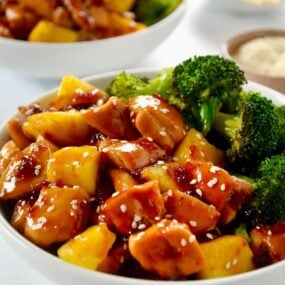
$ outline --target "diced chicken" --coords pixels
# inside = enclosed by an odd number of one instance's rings
[[[105,154],[111,162],[117,166],[127,170],[132,171],[143,167],[155,162],[161,157],[165,156],[165,151],[159,147],[156,143],[150,141],[144,138],[139,139],[131,142],[118,140],[108,140],[110,139],[102,140],[99,144],[99,150]]]
[[[24,230],[24,235],[34,243],[42,247],[46,247],[54,243],[68,241],[83,230],[87,224],[88,220],[90,206],[89,203],[89,196],[85,190],[81,188],[70,188],[50,187],[42,189],[37,200],[30,209],[26,218],[26,222]]]
[[[194,197],[177,190],[169,190],[166,192],[164,192],[165,206],[166,210],[166,214],[171,216],[171,218],[175,219],[179,222],[188,224],[193,234],[197,234],[212,230],[216,225],[220,217],[220,213],[214,208]]]
[[[278,224],[271,226],[258,226],[250,232],[250,236],[252,240],[252,247],[255,257],[257,263],[261,266],[263,266],[277,262],[285,259],[285,224]]]
[[[167,220],[163,220],[142,232],[131,235],[129,239],[129,247],[131,254],[140,264],[143,268],[157,274],[163,278],[173,278],[181,276],[187,276],[203,269],[206,265],[206,261],[199,245],[194,235],[192,234],[187,225],[173,221]]]
[[[110,169],[109,173],[111,177],[114,187],[117,192],[121,192],[130,188],[137,184],[137,183],[130,173],[125,170],[121,169],[113,168],[114,169]]]
[[[46,172],[47,170],[47,163],[53,151],[53,150],[47,142],[43,141],[42,142],[38,141],[29,145],[27,148],[22,151],[17,153],[10,163],[6,168],[1,177],[0,182],[0,197],[4,200],[12,199],[16,199],[21,197],[29,193],[31,193],[36,185],[46,180],[47,176]]]
[[[13,118],[9,120],[7,124],[7,129],[12,139],[19,148],[22,149],[26,148],[31,142],[25,135],[23,132],[22,127],[22,126],[19,120],[15,118]]]
[[[98,130],[105,135],[109,136],[111,138],[123,139],[127,139],[131,140],[138,137],[138,133],[136,129],[132,125],[128,108],[126,104],[120,99],[116,97],[111,97],[106,103],[101,106],[97,107],[92,107],[82,113],[83,117],[89,125]]]
[[[242,207],[244,205],[250,202],[252,195],[254,191],[254,186],[249,182],[243,179],[233,176],[231,176],[233,193],[230,200],[226,203],[224,207],[221,211],[221,221],[223,224],[227,224],[234,220],[238,212]]]
[[[16,154],[20,152],[20,149],[18,148],[13,140],[9,140],[8,142],[3,145],[0,151],[0,177],[13,158],[17,155]]]
[[[129,107],[131,114],[132,121],[136,127],[143,137],[151,138],[163,148],[170,152],[171,152],[176,145],[182,140],[185,135],[186,131],[186,127],[184,123],[180,113],[173,107],[167,102],[158,96],[139,96],[129,100]]]
[[[103,208],[103,213],[106,217],[106,221],[109,227],[115,227],[118,232],[122,234],[128,234],[132,232],[144,229],[151,224],[155,223],[157,220],[162,218],[165,212],[164,205],[164,201],[159,188],[157,181],[152,181],[141,185],[137,185],[122,192],[118,192],[112,197],[107,200]]]

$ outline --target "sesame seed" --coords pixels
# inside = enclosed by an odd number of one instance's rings
[[[197,177],[197,182],[201,182],[202,178],[202,176],[201,172],[198,172]]]
[[[217,185],[218,180],[215,176],[214,178],[209,181],[208,180],[207,186],[209,187],[213,187],[216,183]]]
[[[50,212],[54,210],[55,206],[56,205],[52,205],[47,208],[47,212]]]
[[[191,184],[196,184],[197,183],[197,179],[193,179],[188,183]]]
[[[162,168],[163,170],[167,170],[168,168],[168,166],[167,165],[163,165]]]
[[[203,141],[200,141],[201,146],[202,145],[206,145],[207,144]]]
[[[268,230],[267,233],[270,237],[272,235],[272,231],[270,230]]]
[[[195,227],[197,226],[197,222],[193,220],[190,220],[189,222],[190,226]]]
[[[165,161],[161,160],[158,160],[157,163],[158,165],[162,165],[165,164]]]
[[[72,163],[74,165],[72,166],[79,167],[80,165],[79,161],[75,161]]]
[[[133,220],[131,226],[134,230],[135,229],[137,228],[137,222]]]
[[[235,258],[232,262],[233,267],[234,266],[237,265],[238,261],[239,260]]]
[[[193,243],[196,239],[196,236],[192,234],[189,238],[189,243]]]
[[[222,185],[221,183],[220,190],[223,191],[226,189],[226,185],[223,183]]]
[[[182,237],[180,244],[181,242],[181,246],[184,247],[187,245],[187,240],[183,238]]]
[[[231,266],[231,263],[229,261],[225,266],[226,269],[229,270]]]
[[[202,137],[200,133],[196,133],[196,137],[199,139],[203,138]]]
[[[139,215],[135,214],[134,217],[134,221],[137,222],[141,221],[141,217]]]
[[[201,189],[196,189],[196,193],[201,197],[202,197],[202,193]]]
[[[211,166],[210,171],[209,169],[210,173],[216,174],[215,173],[220,170],[220,168],[216,166],[212,165],[214,166]]]
[[[107,153],[108,151],[108,149],[107,148],[104,148],[101,150],[103,153]]]
[[[151,142],[153,142],[153,138],[149,137],[146,137],[147,140]]]
[[[160,109],[162,113],[166,114],[169,113],[169,109],[165,108],[162,108]]]
[[[172,190],[170,188],[167,193],[167,194],[170,198],[173,194]]]
[[[142,230],[146,228],[146,225],[144,224],[140,224],[138,227],[139,230]]]
[[[104,100],[103,99],[99,99],[97,102],[97,106],[100,106],[104,104]]]
[[[214,239],[213,235],[211,233],[207,233],[206,236],[207,238],[212,240],[213,239]]]
[[[84,152],[82,156],[84,157],[82,158],[87,158],[89,156],[89,152]]]
[[[120,205],[120,208],[121,212],[125,213],[127,209],[126,205],[125,204],[121,204],[123,205]]]
[[[166,131],[161,131],[158,133],[162,136],[167,136],[167,135]]]
[[[78,210],[78,200],[75,200],[75,199],[70,202],[70,203],[72,207],[73,210]]]

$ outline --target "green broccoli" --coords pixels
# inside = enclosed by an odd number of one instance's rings
[[[258,213],[258,220],[262,223],[268,224],[283,223],[285,222],[285,179],[285,154],[280,154],[267,159],[263,161],[260,165],[258,169],[258,177],[256,183],[257,187],[254,193],[254,196],[251,205]]]
[[[172,12],[179,6],[182,1],[183,0],[138,0],[134,10],[136,14],[137,18],[138,21],[142,22],[148,26],[154,24],[162,19],[168,15]]]
[[[156,74],[153,79],[143,79],[125,72],[121,72],[111,83],[107,88],[107,92],[112,96],[116,96],[126,100],[133,97],[140,95],[146,95],[159,94],[164,98],[168,100],[171,95],[173,91],[172,86],[172,78],[173,68],[165,68]]]
[[[217,113],[220,109],[225,110],[230,113],[236,111],[236,103],[242,90],[242,86],[246,81],[244,74],[234,62],[216,55],[210,55],[206,56],[200,56],[188,59],[175,67],[173,75],[173,86],[177,91],[177,95],[180,100],[184,102],[185,106],[185,111],[189,111],[194,118],[196,128],[205,134],[207,134],[211,128]]]
[[[285,153],[285,105],[284,105],[276,108],[279,118],[281,126],[280,131],[280,135],[277,149],[277,153]]]
[[[238,112],[235,114],[230,114],[218,112],[213,127],[219,133],[227,139],[230,145],[226,153],[229,160],[235,168],[242,172],[255,170],[259,163],[267,157],[271,156],[276,149],[279,140],[280,124],[275,107],[271,101],[264,97],[262,97],[260,93],[254,92],[243,93],[240,96],[240,100],[238,104]]]

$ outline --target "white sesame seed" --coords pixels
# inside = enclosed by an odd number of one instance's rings
[[[126,205],[125,204],[121,204],[123,205],[120,205],[120,208],[121,212],[125,213],[127,209]]]
[[[197,183],[197,179],[193,179],[188,183],[191,184],[196,184]]]
[[[170,188],[167,193],[168,197],[171,197],[173,194],[172,190]]]
[[[87,158],[89,156],[89,152],[84,152],[82,156],[84,157],[82,158]]]
[[[97,102],[97,106],[100,106],[104,104],[104,100],[103,99],[99,99]]]
[[[234,266],[237,265],[238,261],[239,260],[235,258],[232,262],[233,267]]]
[[[140,224],[138,227],[139,230],[142,230],[146,228],[146,225],[144,224]]]
[[[190,220],[189,222],[190,226],[195,227],[197,226],[197,222],[193,220]]]
[[[211,233],[207,233],[206,236],[207,238],[212,240],[213,239],[214,239],[213,235]]]
[[[197,175],[197,182],[201,182],[202,178],[202,175],[200,171],[199,171]]]
[[[50,212],[54,210],[55,206],[56,205],[52,205],[47,208],[47,212]]]
[[[167,136],[167,135],[166,131],[161,131],[158,133],[162,136]]]
[[[139,215],[135,214],[134,217],[134,221],[137,222],[141,221],[141,217]]]
[[[209,171],[209,172],[215,174],[218,170],[219,172],[220,168],[214,165],[213,166],[212,165]]]
[[[180,244],[181,242],[181,246],[184,247],[187,245],[187,240],[183,238],[182,237]]]
[[[229,261],[225,266],[226,269],[229,270],[231,266],[231,263]]]
[[[169,109],[165,108],[162,108],[160,109],[162,113],[166,114],[169,113]]]
[[[191,243],[195,241],[196,240],[196,236],[192,234],[189,238],[189,243]]]
[[[201,189],[196,189],[195,193],[196,192],[200,197],[202,197],[202,193]]]
[[[270,230],[268,230],[267,233],[270,237],[272,235],[272,231]]]
[[[207,186],[209,187],[213,187],[216,183],[217,185],[218,180],[215,176],[214,178],[209,181],[208,180]]]
[[[115,197],[117,196],[121,193],[119,192],[115,192],[110,196]]]
[[[226,187],[226,186],[223,182],[220,187],[221,192],[222,191],[225,191]]]
[[[103,153],[107,153],[108,151],[108,149],[107,148],[104,148],[101,150]]]
[[[79,161],[74,161],[72,162],[73,166],[77,167],[81,166],[80,165]]]
[[[153,138],[149,137],[146,137],[147,140],[151,142],[153,142]]]
[[[134,230],[135,229],[137,228],[137,222],[133,220],[131,226]]]
[[[168,166],[167,165],[163,165],[162,168],[163,170],[167,170],[168,168]]]
[[[161,160],[158,160],[157,163],[158,165],[162,165],[165,164],[165,161]]]

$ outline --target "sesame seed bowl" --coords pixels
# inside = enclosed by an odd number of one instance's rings
[[[146,280],[147,277],[141,279],[125,277],[86,269],[73,265],[58,258],[53,253],[53,251],[46,251],[32,243],[13,228],[7,219],[7,211],[1,206],[0,221],[0,232],[7,242],[19,256],[23,261],[28,263],[36,270],[51,280],[58,284],[65,284],[74,285],[83,283],[87,285],[96,283],[100,284],[109,285],[124,284],[128,285],[143,284],[153,284],[164,285],[169,284],[218,285],[266,285],[273,280],[276,285],[282,285],[283,281],[285,265],[284,261],[249,272],[222,278],[207,280]],[[273,100],[275,104],[285,104],[285,100],[283,95],[266,87],[254,83],[250,83],[244,87],[250,90],[260,91],[269,98]],[[113,72],[86,78],[86,82],[95,86],[104,90],[119,72]],[[143,78],[152,78],[157,71],[155,70],[130,70],[129,72]],[[45,106],[54,99],[58,91],[52,90],[38,100]],[[9,139],[9,134],[7,130],[6,123],[1,127],[0,134],[0,145],[3,146]],[[225,264],[226,269],[236,266],[238,262],[237,258],[229,261]],[[73,202],[71,204],[73,210],[77,210],[77,207],[84,207],[84,195],[81,204]],[[123,214],[128,208],[125,203],[120,203],[120,210]],[[187,240],[181,239],[181,246],[183,247],[189,244]],[[189,236],[189,243],[194,241],[193,236]],[[158,165],[164,165],[163,159],[160,159]],[[191,226],[195,228],[196,224],[194,220],[192,220]],[[86,153],[82,155],[86,158],[90,155]],[[212,181],[210,186],[215,184],[215,180],[210,180]],[[144,223],[139,223],[142,229]],[[82,197],[76,196],[77,201]],[[141,221],[137,216],[136,222]],[[14,116],[19,118],[19,113]],[[168,193],[169,197],[174,193]],[[52,212],[52,208],[48,211]],[[119,195],[112,195],[115,197]]]

